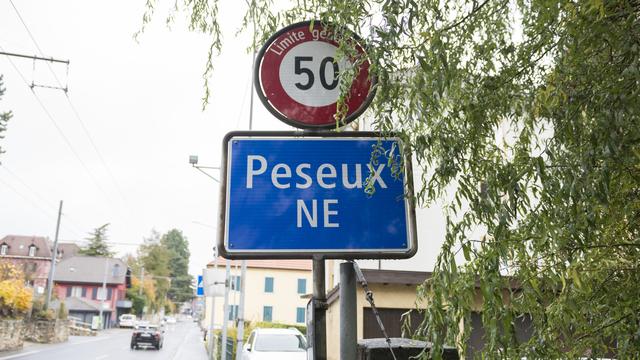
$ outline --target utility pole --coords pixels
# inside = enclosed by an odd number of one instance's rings
[[[143,292],[144,276],[144,266],[141,266],[140,275],[140,283],[139,292],[139,296],[142,296]]]
[[[244,306],[245,296],[246,264],[246,260],[242,260],[241,271],[240,298],[239,300],[238,313],[237,344],[236,349],[236,360],[242,360],[242,351],[244,335]],[[254,78],[252,75],[251,87],[249,117],[249,130],[252,130],[253,118],[254,83]],[[252,61],[252,73],[255,66],[256,53],[255,50],[255,28],[254,30],[254,49]]]
[[[52,293],[53,283],[53,279],[55,271],[57,256],[58,240],[60,224],[61,220],[61,215],[63,202],[64,201],[60,200],[59,209],[56,228],[53,248],[53,252],[51,258],[51,266],[49,271],[49,275],[47,281],[47,291],[45,303],[45,309],[49,309]]]
[[[321,257],[314,256],[312,265],[313,267],[313,303],[315,307],[314,312],[314,329],[313,333],[314,335],[313,344],[314,360],[327,360],[326,349],[326,301],[325,278],[325,260]]]
[[[105,265],[104,270],[102,287],[101,302],[100,306],[99,315],[102,330],[103,329],[105,329],[106,324],[103,323],[103,313],[106,297],[107,299],[107,293],[106,286],[109,264],[109,258],[105,258]]]

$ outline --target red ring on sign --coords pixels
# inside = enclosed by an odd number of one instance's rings
[[[304,33],[305,40],[298,43],[313,41],[322,41],[337,47],[338,43],[328,38],[318,38],[318,40],[308,40],[313,38],[310,27],[311,20],[290,25],[282,29],[272,36],[261,49],[257,57],[254,73],[256,90],[260,99],[268,110],[280,120],[295,127],[306,129],[328,129],[335,128],[337,124],[334,117],[337,107],[336,102],[325,106],[310,106],[300,103],[287,94],[281,82],[279,69],[282,62],[288,52],[295,48],[296,44],[292,44],[286,48],[278,47],[284,41],[292,42],[300,32]],[[360,66],[358,73],[351,87],[349,96],[346,102],[348,109],[346,119],[338,126],[343,126],[354,120],[368,107],[375,94],[375,77],[369,77],[370,62],[366,59]],[[365,50],[358,44],[362,41],[357,35],[353,34],[356,45],[356,49],[360,55],[365,56]],[[320,32],[328,29],[318,21],[314,21],[313,30]]]

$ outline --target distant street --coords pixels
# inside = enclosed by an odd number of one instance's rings
[[[28,344],[21,352],[6,354],[0,354],[0,360],[18,359],[25,360],[118,360],[141,359],[174,360],[203,360],[207,359],[205,348],[200,331],[196,323],[184,321],[167,327],[164,340],[164,346],[160,351],[152,350],[130,350],[131,329],[116,329],[108,330],[95,337],[70,337],[67,343],[48,345]]]

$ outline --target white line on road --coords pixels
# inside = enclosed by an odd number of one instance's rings
[[[108,357],[108,355],[102,355],[97,357],[96,356],[95,360],[100,360],[104,359]]]
[[[12,359],[29,355],[41,352],[43,350],[40,350],[36,351],[31,351],[13,355],[8,356],[4,357],[0,357],[0,360],[3,360]]]

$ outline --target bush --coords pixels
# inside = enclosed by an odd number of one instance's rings
[[[52,320],[56,318],[56,313],[53,309],[49,309],[45,310],[45,305],[43,299],[34,299],[33,301],[31,313],[31,318],[34,319]]]
[[[25,286],[22,274],[13,264],[0,264],[0,317],[11,318],[16,318],[24,316],[30,308],[33,295],[31,290]]]
[[[66,306],[64,302],[61,302],[59,307],[58,312],[57,318],[62,320],[66,320],[68,317],[68,312],[66,308]]]

